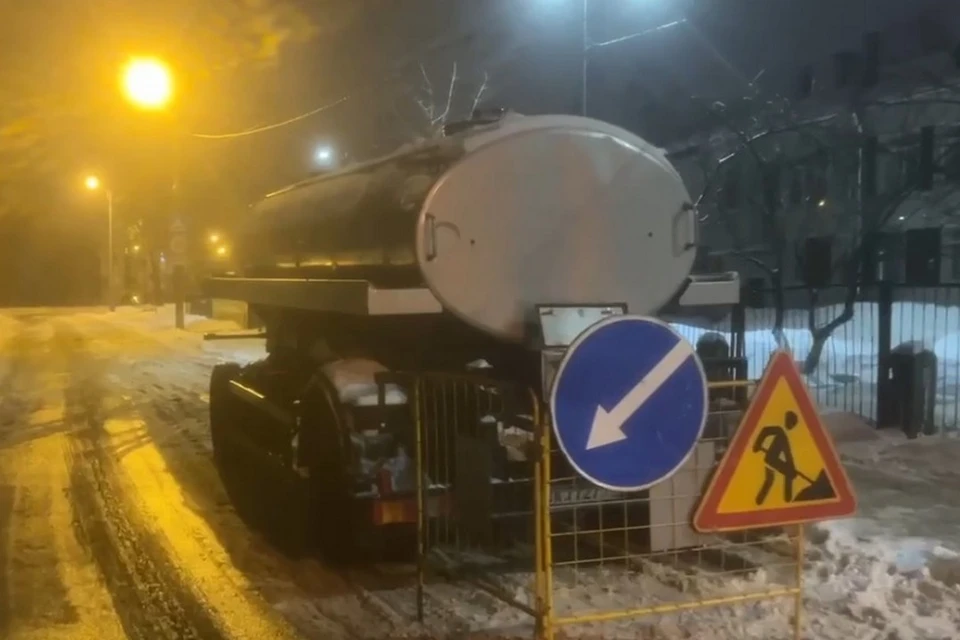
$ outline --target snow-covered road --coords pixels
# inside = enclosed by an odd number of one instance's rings
[[[229,504],[211,460],[207,423],[209,369],[220,360],[253,360],[264,353],[260,340],[203,341],[200,332],[225,328],[217,323],[192,318],[188,331],[173,331],[169,311],[86,311],[26,310],[0,313],[0,638],[7,640],[75,638],[336,638],[469,637],[468,632],[496,625],[501,631],[476,637],[529,636],[528,617],[467,586],[442,583],[428,587],[428,630],[413,623],[414,601],[404,565],[333,571],[315,559],[292,561],[280,555],[241,522]],[[859,517],[811,527],[806,572],[806,637],[812,640],[956,640],[960,632],[960,441],[941,437],[911,441],[886,433],[839,444],[861,502]],[[782,601],[690,612],[679,617],[565,629],[565,637],[679,639],[790,638],[790,603]],[[603,569],[568,582],[558,573],[557,600],[581,607],[638,605],[662,589],[651,576]],[[760,572],[747,578],[759,583],[771,578]],[[706,594],[719,585],[700,585]]]
[[[294,562],[277,553],[238,519],[228,501],[212,463],[207,427],[207,378],[217,360],[262,356],[262,341],[203,342],[199,331],[218,328],[195,322],[190,333],[170,330],[170,318],[153,312],[58,312],[52,310],[11,312],[0,316],[0,639],[13,640],[73,638],[214,639],[425,637],[406,611],[397,611],[374,593],[380,589],[413,611],[411,592],[390,592],[392,577],[377,570],[332,571],[313,558]]]

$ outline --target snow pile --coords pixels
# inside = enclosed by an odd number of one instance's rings
[[[204,340],[203,335],[209,333],[223,333],[244,332],[237,323],[227,320],[212,320],[203,316],[184,314],[185,330],[175,329],[175,305],[166,305],[162,307],[118,307],[115,312],[102,312],[83,315],[91,319],[138,333],[155,346],[173,350],[186,357],[211,356],[214,362],[236,362],[245,365],[265,357],[265,341],[261,338],[248,338]],[[164,361],[173,364],[177,360],[165,357]]]
[[[108,314],[115,317],[117,321],[140,326],[147,329],[162,331],[175,329],[175,305],[167,304],[159,307],[119,307],[116,311]],[[210,319],[205,316],[184,313],[184,330],[199,334],[210,333],[243,331],[242,327],[233,320]]]
[[[385,373],[389,370],[381,364],[373,360],[356,358],[338,360],[324,365],[322,371],[331,381],[338,393],[341,402],[357,406],[375,406],[378,402],[378,387],[375,377],[376,373]],[[385,396],[384,405],[401,405],[407,402],[406,393],[397,384],[390,383],[384,385]]]
[[[960,486],[960,438],[935,437],[907,440],[900,432],[865,430],[865,421],[843,411],[824,416],[836,438],[861,505],[858,517],[808,526],[804,576],[803,637],[814,640],[954,640],[960,628],[960,498],[955,489]],[[761,594],[793,585],[793,567],[780,538],[770,538],[759,550],[766,558],[761,569],[723,576],[706,569],[636,562],[634,567],[615,566],[587,567],[575,572],[559,567],[554,576],[554,604],[558,616],[613,611],[746,594]],[[564,627],[562,637],[665,640],[696,638],[700,640],[792,640],[794,600],[789,596],[675,613]],[[472,630],[496,629],[497,637],[512,637],[506,630],[526,629],[530,619],[515,609],[463,591],[463,587],[445,584],[428,586],[431,601],[449,603]],[[529,573],[504,578],[506,590],[522,602],[529,603]],[[412,595],[395,594],[398,609]],[[516,637],[529,637],[528,631],[516,631]]]
[[[813,637],[840,638],[845,628],[859,638],[877,638],[901,640],[928,640],[954,638],[960,628],[960,554],[929,539],[907,539],[866,533],[872,528],[855,519],[820,524],[812,529],[812,535],[821,537],[822,543],[813,549],[813,571],[808,572],[807,598],[812,610],[809,619]]]

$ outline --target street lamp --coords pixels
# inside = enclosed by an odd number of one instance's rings
[[[107,293],[108,303],[111,311],[115,310],[114,294],[114,263],[113,240],[113,196],[112,191],[108,188],[104,188],[107,204],[108,231],[107,254],[107,269],[108,273],[107,282]],[[84,183],[87,189],[93,191],[97,191],[102,187],[100,179],[94,175],[86,176]]]
[[[170,103],[173,95],[173,83],[172,74],[166,64],[155,58],[132,58],[123,69],[121,79],[123,93],[130,102],[141,108],[149,110],[157,110],[162,109]]]
[[[129,60],[122,70],[120,77],[121,90],[127,100],[136,107],[151,111],[159,111],[169,106],[174,96],[174,81],[172,72],[166,63],[156,57],[134,57]],[[175,298],[175,327],[184,329],[185,285],[184,265],[178,260],[173,269],[173,286]],[[177,196],[181,134],[174,132],[174,167],[173,186],[175,197]],[[175,216],[171,228],[181,228],[181,223]]]
[[[315,150],[314,155],[314,159],[317,165],[323,168],[329,168],[333,166],[335,162],[335,155],[331,146],[327,145],[322,145]]]

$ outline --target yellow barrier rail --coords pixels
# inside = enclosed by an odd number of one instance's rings
[[[586,481],[578,477],[552,443],[550,429],[545,426],[540,431],[542,482],[539,493],[540,516],[537,557],[542,559],[543,584],[537,637],[552,640],[558,627],[657,616],[760,601],[794,598],[793,632],[796,639],[801,638],[804,541],[802,524],[787,531],[701,535],[692,529],[692,516],[701,494],[745,408],[746,390],[756,384],[750,381],[727,381],[710,383],[711,410],[704,436],[690,461],[673,476],[646,492],[610,495],[600,492],[596,501],[561,513],[550,507],[551,490],[558,485],[587,486]],[[663,583],[655,602],[583,608],[576,600],[561,603],[557,587],[562,580],[567,601],[578,579],[589,585],[623,581],[612,588],[623,587],[629,600],[632,586]],[[750,582],[761,570],[775,582],[768,584]],[[558,579],[559,571],[570,574]]]
[[[533,618],[536,638],[552,640],[560,628],[575,625],[604,625],[632,619],[640,626],[648,618],[792,597],[794,638],[801,635],[804,543],[803,527],[722,534],[701,534],[692,529],[692,516],[702,492],[739,423],[754,382],[730,381],[710,383],[710,411],[704,435],[687,464],[665,481],[641,493],[615,493],[590,484],[573,470],[553,441],[547,414],[536,391],[474,376],[431,374],[416,376],[414,406],[417,484],[417,615],[424,620],[424,590],[429,573],[460,571],[476,586]],[[531,577],[524,595],[498,588],[496,576],[478,579],[466,557],[480,553],[496,561],[481,571],[496,574],[490,567],[519,562],[519,570]],[[498,447],[510,450],[512,470],[501,480],[487,462]],[[578,595],[583,590],[613,594],[586,604]],[[513,425],[520,418],[528,424],[521,430]],[[754,579],[763,572],[767,582]]]

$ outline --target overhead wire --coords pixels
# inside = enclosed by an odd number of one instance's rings
[[[278,129],[312,117],[342,104],[358,93],[365,93],[370,90],[379,90],[384,83],[378,83],[351,95],[344,96],[334,101],[282,121],[238,131],[225,133],[191,133],[189,137],[211,140],[222,140],[239,138]],[[471,39],[477,35],[478,30],[474,29],[468,32],[438,37],[431,45],[421,50],[415,55],[408,55],[394,62],[392,72],[388,74],[386,81],[401,74],[405,69],[415,64],[420,64],[420,60],[424,54],[433,54],[455,46]],[[507,30],[501,29],[493,31],[498,35],[503,35]]]
[[[235,132],[215,134],[207,133],[192,133],[190,137],[213,140],[237,138],[261,133],[293,124],[319,114],[335,107],[347,101],[350,96],[344,96],[339,99],[285,120],[244,130]]]

